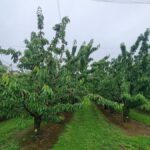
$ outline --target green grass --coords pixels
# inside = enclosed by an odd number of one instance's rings
[[[150,115],[146,114],[133,110],[131,110],[130,115],[130,116],[132,119],[145,124],[146,125],[150,126]]]
[[[13,119],[6,121],[0,123],[0,150],[20,150],[17,142],[13,136],[16,133],[26,128],[32,124],[32,120],[30,119],[26,119],[22,120],[18,118],[17,119]]]
[[[94,105],[89,105],[76,112],[70,124],[67,125],[66,130],[60,137],[58,143],[54,146],[53,150],[150,150],[150,137],[144,137],[140,136],[134,137],[127,136],[122,130],[114,125],[113,125],[107,121],[103,115],[97,109]]]
[[[116,126],[107,121],[107,120],[103,115],[94,105],[87,101],[84,107],[76,112],[75,111],[74,117],[73,117],[71,122],[67,125],[65,130],[61,136],[60,137],[57,144],[54,146],[53,150],[150,150],[150,137],[139,136],[131,137],[126,135],[125,132]],[[13,135],[14,135],[20,131],[30,126],[34,122],[30,119],[25,119],[23,124],[20,124],[20,119],[10,119],[12,120],[5,121],[1,123],[0,124],[0,150],[22,150],[20,149],[18,144],[13,137]],[[139,118],[136,120],[141,122],[144,120],[145,123],[150,123],[149,121],[149,117],[144,114],[140,114],[139,112],[131,111],[131,115],[133,119]]]

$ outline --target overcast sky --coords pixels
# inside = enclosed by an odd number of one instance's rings
[[[111,55],[111,57],[116,57],[120,52],[120,43],[125,42],[129,48],[135,41],[138,35],[139,35],[145,31],[145,29],[150,27],[150,5],[128,4],[117,4],[107,3],[90,0],[60,0],[61,16],[68,16],[72,22],[68,25],[67,32],[67,39],[70,46],[76,38],[80,45],[83,41],[89,41],[92,37],[94,40],[96,45],[100,43],[101,47],[98,52],[94,56],[95,60],[99,59],[106,55]],[[36,31],[37,26],[36,13],[37,7],[41,5],[45,18],[44,23],[45,29],[44,29],[47,38],[51,39],[53,36],[52,26],[60,21],[59,18],[57,6],[57,0],[0,0],[0,46],[6,48],[10,47],[18,49],[24,49],[24,39],[29,38],[32,31]],[[10,60],[7,60],[6,57],[1,57],[4,61],[10,63]]]

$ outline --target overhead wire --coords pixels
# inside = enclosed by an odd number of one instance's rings
[[[57,5],[58,13],[60,21],[61,21],[62,18],[61,15],[60,2],[61,1],[57,0]]]
[[[26,47],[27,46],[23,46],[19,45],[21,46],[17,45],[8,46],[6,45],[1,45],[1,47],[7,49],[12,48],[23,49],[21,48],[25,49]]]
[[[111,3],[126,4],[150,4],[150,0],[148,1],[140,0],[142,1],[134,0],[94,0],[92,1],[102,2]],[[62,16],[61,15],[60,0],[56,0],[57,4],[58,15],[61,22]],[[7,62],[1,59],[5,64],[6,66],[6,64],[10,66],[11,65],[13,64],[10,64]],[[25,48],[25,46],[14,46],[12,47],[21,48]],[[9,46],[5,46],[3,47],[7,47]]]
[[[140,0],[142,1],[134,0],[92,0],[94,1],[103,2],[112,3],[125,4],[150,4],[150,0],[148,1]]]
[[[55,1],[57,2],[57,5],[58,15],[61,22],[62,17],[61,16],[60,1],[59,0]],[[12,63],[8,63],[8,62],[1,58],[0,59],[4,65],[7,65],[5,66],[10,67],[11,66],[12,68]],[[25,46],[14,46],[12,47],[21,48],[25,48]],[[7,48],[5,47],[10,48],[10,46],[4,46],[5,48]],[[16,68],[16,67],[15,66],[15,68]]]

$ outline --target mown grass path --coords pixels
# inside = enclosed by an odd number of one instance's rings
[[[133,110],[130,112],[130,117],[135,120],[144,124],[150,126],[150,115],[148,114],[144,114],[144,113]]]
[[[12,120],[5,121],[0,123],[0,150],[20,150],[18,143],[18,142],[15,138],[16,133],[17,133],[22,130],[28,127],[32,124],[33,121],[30,119],[23,119],[25,120],[17,119],[10,119]],[[23,123],[20,122],[22,121]]]
[[[109,122],[108,121],[98,109],[93,104],[89,103],[90,104],[87,103],[84,107],[76,112],[75,112],[74,116],[69,124],[68,123],[65,130],[59,138],[58,142],[57,143],[52,149],[53,150],[150,150],[150,137],[138,136],[128,136],[123,130]],[[25,123],[22,127],[19,123],[20,119],[10,119],[12,120],[5,121],[0,123],[0,150],[21,150],[21,148],[18,144],[18,141],[15,140],[15,135],[22,130],[27,128],[33,124],[31,123],[33,123],[31,119],[25,119],[24,122]],[[146,122],[148,125],[149,119],[148,115],[143,114],[139,114],[139,112],[134,112],[134,110],[131,114],[132,118],[133,118],[139,121],[143,119],[145,120],[146,118]]]
[[[102,114],[93,104],[89,104],[89,105],[76,112],[70,124],[67,125],[66,130],[60,137],[58,143],[54,146],[53,150],[150,150],[150,137],[144,137],[140,136],[132,137],[128,136],[119,128],[112,124],[108,122]]]

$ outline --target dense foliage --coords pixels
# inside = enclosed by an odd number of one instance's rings
[[[142,33],[138,38],[134,45],[128,50],[127,49],[124,43],[122,44],[121,45],[121,54],[116,58],[114,58],[110,60],[109,57],[105,57],[97,62],[93,63],[92,65],[90,79],[93,84],[93,85],[90,86],[92,94],[98,94],[112,101],[120,103],[124,105],[123,113],[126,118],[128,118],[130,108],[135,108],[145,103],[145,98],[148,99],[150,98],[150,83],[149,85],[150,80],[149,75],[150,77],[150,54],[149,52],[150,46],[148,42],[149,40],[149,36],[150,32],[148,28],[143,35]]]
[[[66,28],[70,20],[66,16],[62,19],[61,23],[57,24],[53,27],[55,34],[51,41],[46,38],[43,31],[44,27],[44,17],[41,8],[39,7],[37,12],[38,28],[38,32],[32,32],[30,38],[25,40],[26,48],[23,54],[19,51],[12,49],[7,49],[7,50],[0,48],[0,54],[11,55],[14,63],[18,63],[19,73],[14,74],[10,72],[7,72],[7,68],[0,62],[0,117],[30,116],[34,118],[34,126],[35,132],[39,132],[41,123],[43,120],[60,121],[63,112],[72,112],[81,106],[83,97],[89,95],[90,99],[96,103],[102,105],[106,109],[110,109],[111,112],[115,111],[122,112],[124,121],[128,120],[130,109],[139,107],[141,109],[150,112],[150,105],[148,99],[150,99],[150,55],[149,51],[150,47],[149,43],[149,36],[150,32],[148,28],[144,34],[140,35],[134,45],[128,50],[123,42],[120,47],[121,49],[121,54],[116,58],[111,59],[107,56],[97,62],[91,63],[92,61],[91,54],[99,48],[99,45],[93,46],[94,41],[90,40],[88,43],[84,42],[78,49],[77,45],[77,41],[74,41],[71,51],[67,47],[67,42],[65,38],[66,34]]]
[[[90,94],[89,96],[90,100],[91,100],[97,104],[103,106],[105,110],[106,109],[110,109],[110,111],[122,112],[123,106],[123,104],[120,104],[116,102],[112,101],[98,95],[94,95]]]
[[[21,55],[21,52],[9,49],[7,50],[1,49],[1,53],[9,55],[10,53],[14,62],[18,62],[18,66],[20,69],[21,73],[15,74],[6,73],[1,77],[2,93],[3,97],[0,104],[0,115],[4,115],[10,117],[29,115],[34,118],[34,126],[35,132],[39,131],[42,120],[59,121],[63,112],[68,112],[73,111],[81,106],[81,101],[83,96],[87,94],[87,88],[85,83],[87,76],[88,65],[91,60],[90,56],[93,52],[97,50],[99,46],[93,47],[93,39],[88,43],[84,42],[77,52],[77,44],[75,40],[71,51],[67,49],[67,42],[65,39],[66,31],[66,27],[70,20],[66,17],[63,18],[61,23],[55,25],[53,29],[55,32],[55,36],[50,42],[45,38],[43,30],[44,26],[44,17],[41,8],[38,8],[37,14],[38,22],[38,33],[32,32],[30,40],[25,40],[26,48],[23,55]]]

